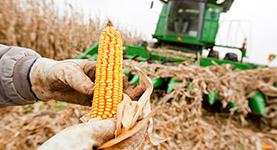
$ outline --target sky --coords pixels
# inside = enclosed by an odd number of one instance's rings
[[[248,21],[251,27],[245,30],[250,31],[249,51],[248,56],[250,57],[249,60],[251,62],[268,65],[269,63],[268,58],[269,54],[273,54],[277,55],[277,0],[235,0],[229,12],[223,16],[226,20],[241,20]],[[271,65],[277,66],[277,63]]]
[[[226,44],[232,46],[241,46],[245,37],[247,37],[247,46],[248,50],[247,54],[248,58],[243,61],[248,62],[272,66],[277,66],[277,62],[269,64],[268,58],[269,54],[273,54],[277,55],[277,0],[235,0],[230,10],[220,16],[220,27],[216,41],[216,44]],[[70,3],[73,7],[82,11],[88,16],[99,16],[104,19],[109,18],[114,24],[128,29],[132,31],[136,31],[143,34],[146,39],[151,39],[151,35],[155,32],[156,25],[158,21],[159,15],[162,8],[162,3],[158,0],[154,0],[154,5],[151,10],[150,7],[152,0],[75,0],[60,0],[56,2],[63,6],[65,2]],[[221,58],[224,54],[222,52]]]

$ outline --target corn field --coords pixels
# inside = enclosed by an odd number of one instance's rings
[[[151,79],[161,77],[165,79],[175,78],[182,82],[176,85],[172,93],[167,94],[164,89],[155,89],[151,97],[152,107],[161,106],[162,108],[154,118],[154,132],[165,140],[157,146],[147,144],[144,149],[162,150],[173,149],[195,150],[202,149],[212,149],[217,150],[221,149],[234,150],[260,150],[277,148],[277,88],[272,85],[277,81],[277,68],[263,68],[245,71],[232,71],[225,66],[200,67],[195,64],[179,64],[175,66],[168,66],[157,64],[149,64],[145,62],[138,62],[131,60],[125,60],[124,65],[135,75],[134,66],[140,67]],[[99,41],[99,37],[105,26],[106,20],[96,16],[86,20],[83,14],[76,10],[70,5],[66,3],[68,9],[60,11],[53,1],[41,0],[0,0],[0,44],[25,47],[33,49],[44,57],[60,60],[74,58]],[[71,104],[52,100],[48,102],[38,102],[31,105],[7,107],[0,109],[1,118],[0,129],[0,149],[14,150],[23,149],[34,150],[58,132],[70,126],[81,123],[80,118],[91,111],[90,107]],[[248,97],[251,92],[262,91],[265,95],[267,105],[266,109],[267,117],[263,117],[254,113],[248,105]],[[131,44],[135,41],[142,39],[142,35],[117,27],[121,34],[124,44]],[[206,105],[203,97],[213,90],[217,90],[219,96],[219,100],[222,105],[217,109],[212,106]],[[228,102],[236,102],[240,106],[235,108],[228,108]],[[192,89],[187,88],[189,83],[194,84]]]
[[[6,45],[26,47],[35,50],[44,57],[60,60],[70,58],[74,58],[94,44],[99,41],[99,37],[107,22],[106,18],[103,20],[96,16],[89,19],[85,19],[83,14],[74,9],[70,4],[65,4],[68,8],[61,12],[55,5],[54,1],[41,0],[0,0],[0,43]],[[142,38],[142,36],[138,33],[131,32],[123,28],[117,27],[121,34],[123,43],[130,44]]]

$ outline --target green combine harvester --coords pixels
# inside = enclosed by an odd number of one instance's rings
[[[192,62],[198,61],[202,67],[213,65],[213,61],[219,65],[230,64],[232,70],[238,69],[242,70],[259,68],[258,65],[242,63],[243,58],[246,57],[246,52],[245,43],[242,44],[242,47],[234,47],[215,44],[216,37],[219,27],[219,22],[220,14],[228,11],[230,8],[234,0],[161,0],[163,3],[163,7],[159,17],[155,32],[152,36],[157,39],[157,42],[149,46],[147,42],[143,41],[139,41],[132,45],[123,45],[124,59],[131,59],[144,62],[165,64],[176,63],[180,63],[185,61]],[[265,115],[265,101],[262,93],[256,93],[250,101],[250,105],[259,115]],[[222,61],[221,59],[220,61],[218,52],[213,50],[214,47],[220,47],[236,49],[242,53],[241,61],[239,63],[236,53],[227,53]],[[79,59],[88,59],[97,60],[98,42],[76,58]],[[124,68],[124,73],[131,79],[129,83],[131,84],[135,84],[139,82],[139,76],[135,75],[127,74],[128,68]],[[152,79],[154,88],[160,87],[161,85],[166,84],[163,78]],[[167,93],[173,92],[173,85],[179,82],[173,78],[166,83],[168,84]],[[208,102],[212,105],[216,100],[216,91],[213,91],[207,98]],[[209,49],[210,51],[207,57],[202,57],[201,54],[203,49]],[[231,102],[230,107],[235,107],[238,105]],[[153,3],[152,1],[151,8]]]

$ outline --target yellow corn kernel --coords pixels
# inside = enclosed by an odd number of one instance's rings
[[[103,116],[102,114],[102,119],[107,119],[108,117],[108,116],[104,114]]]
[[[92,106],[92,118],[96,118],[95,117],[104,119],[109,118],[115,117],[117,109],[118,104],[122,101],[123,93],[123,68],[122,70],[123,60],[122,41],[119,33],[112,25],[108,25],[103,31],[100,37],[99,45],[98,50],[98,56],[96,66],[95,84],[95,88]],[[107,24],[111,24],[110,22]]]

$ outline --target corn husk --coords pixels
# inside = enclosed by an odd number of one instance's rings
[[[144,146],[145,139],[149,139],[149,134],[152,134],[152,130],[153,122],[151,119],[158,111],[159,107],[157,107],[151,112],[150,99],[153,90],[153,86],[151,81],[138,67],[135,68],[138,73],[140,77],[140,84],[147,88],[138,101],[132,101],[128,95],[124,94],[124,100],[119,104],[117,112],[117,118],[115,136],[117,137],[101,145],[98,149],[106,149],[104,148],[113,149],[132,149]],[[125,145],[125,148],[120,146]],[[120,143],[124,141],[124,144]]]

